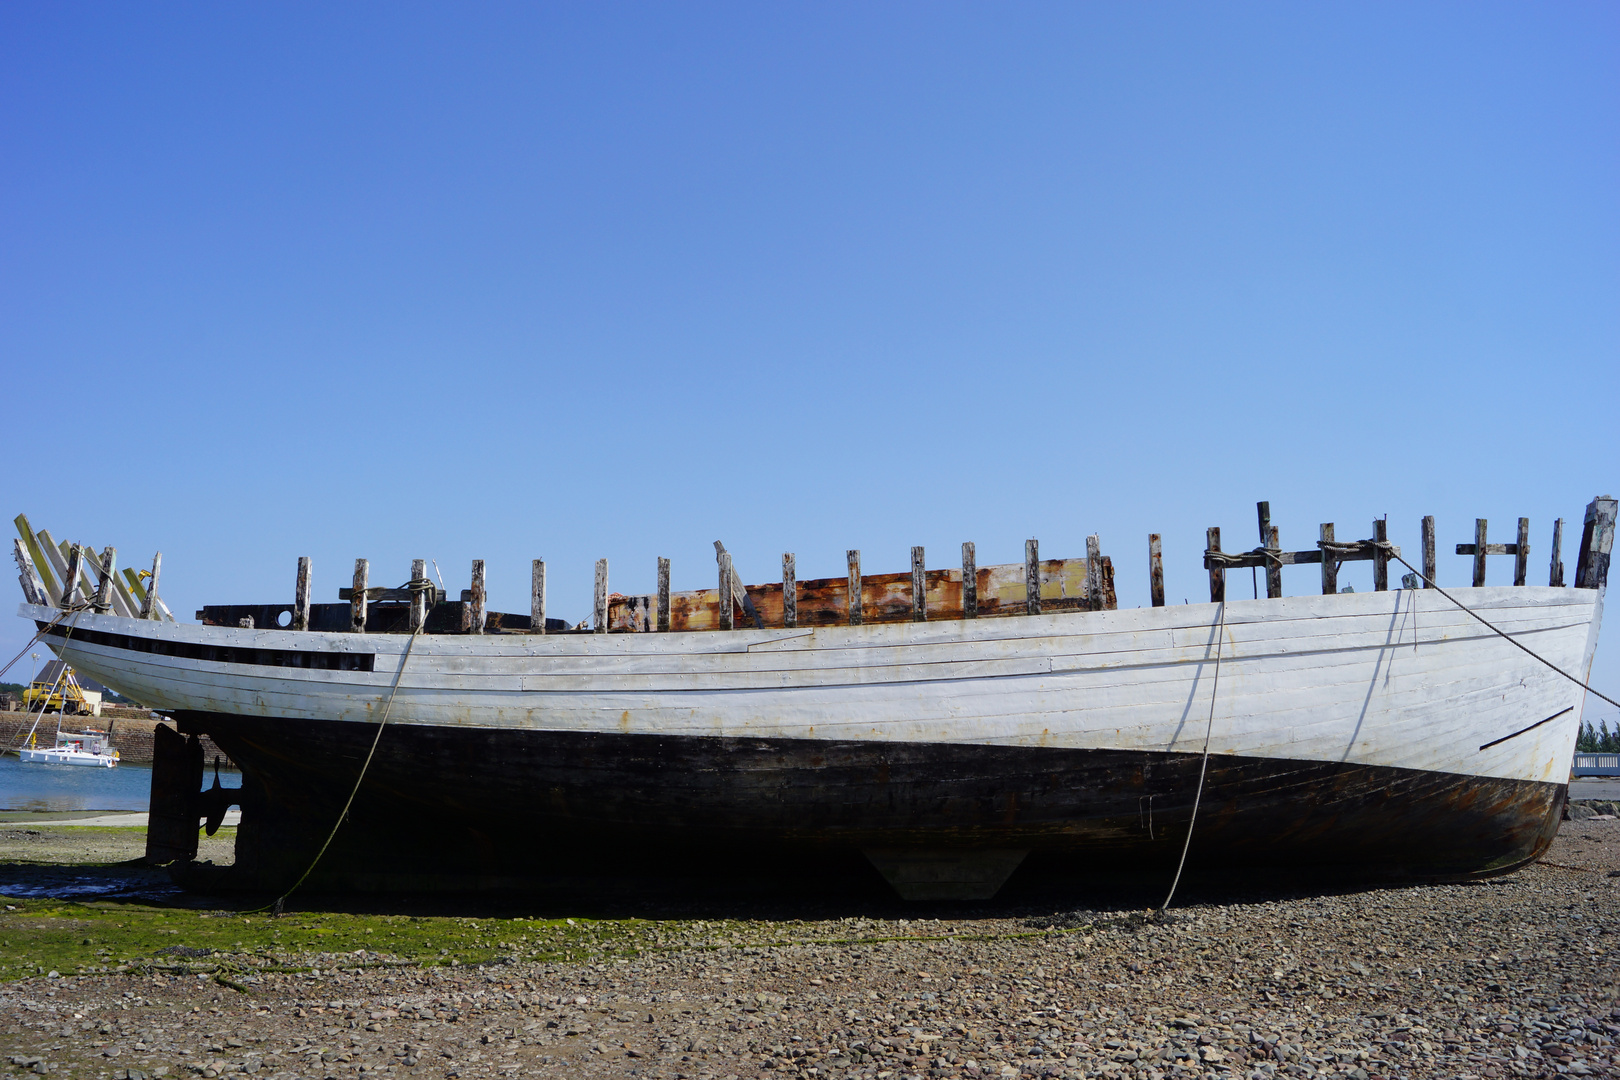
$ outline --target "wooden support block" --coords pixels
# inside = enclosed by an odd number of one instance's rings
[[[1516,558],[1515,566],[1514,585],[1519,586],[1526,585],[1529,548],[1529,519],[1521,516],[1518,520],[1517,537],[1514,554]]]
[[[64,577],[66,588],[64,592],[62,607],[68,609],[76,606],[82,601],[79,580],[83,558],[83,546],[76,543],[70,546],[67,556]]]
[[[1087,608],[1092,611],[1104,610],[1105,601],[1103,581],[1103,569],[1099,534],[1092,534],[1087,537],[1087,563],[1086,570]]]
[[[297,631],[308,631],[310,622],[312,575],[312,563],[310,557],[299,557],[295,590],[295,603],[291,629]]]
[[[141,617],[145,619],[161,619],[161,610],[158,606],[158,596],[161,567],[161,552],[156,552],[154,558],[151,572],[145,587],[145,593],[142,599]]]
[[[733,590],[733,570],[731,555],[722,549],[717,553],[718,573],[718,609],[720,630],[732,630],[735,626],[735,613],[736,601]]]
[[[973,541],[963,542],[961,547],[962,563],[962,618],[975,620],[978,616],[978,573],[976,563],[976,548]]]
[[[531,580],[531,633],[546,634],[546,565],[543,559],[533,559],[532,563]]]
[[[351,591],[351,631],[357,633],[365,632],[368,614],[369,560],[360,558],[355,561],[353,580]]]
[[[414,559],[411,565],[411,581],[412,597],[409,623],[411,632],[415,633],[425,625],[428,609],[428,598],[429,588],[426,577],[426,561],[422,559]]]
[[[783,601],[783,626],[789,628],[796,628],[798,617],[798,589],[796,577],[796,561],[794,553],[783,553],[782,560]]]
[[[1218,603],[1225,601],[1225,567],[1218,564],[1212,564],[1208,571],[1211,602]],[[1206,547],[1209,552],[1216,553],[1221,552],[1221,535],[1219,527],[1211,527],[1206,530]]]
[[[1565,583],[1564,565],[1561,560],[1561,540],[1563,521],[1561,517],[1555,520],[1551,549],[1549,581],[1550,587],[1563,587]]]
[[[656,620],[657,632],[668,632],[670,617],[670,573],[671,563],[668,558],[659,556],[657,566],[657,597]]]
[[[1375,548],[1373,556],[1373,577],[1374,591],[1388,591],[1388,555],[1382,548]],[[1373,521],[1374,540],[1381,543],[1387,542],[1387,517]]]
[[[97,613],[106,614],[110,612],[113,606],[116,557],[116,548],[109,546],[101,553],[99,572],[99,580],[93,607]]]
[[[1272,526],[1269,501],[1257,502],[1257,514],[1261,547],[1273,551],[1278,549],[1279,530]],[[1282,597],[1281,563],[1268,560],[1265,567],[1266,573],[1267,595],[1270,600]]]
[[[485,633],[485,627],[487,608],[487,597],[485,561],[481,559],[474,559],[471,568],[471,595],[467,610],[467,624],[465,628],[471,633],[477,635]]]
[[[1339,566],[1339,558],[1324,548],[1321,552],[1321,571],[1322,593],[1328,595],[1337,594],[1337,574]],[[1324,523],[1319,526],[1319,540],[1324,543],[1333,543],[1335,539],[1335,523]]]
[[[604,558],[597,560],[595,573],[593,616],[594,622],[593,629],[595,633],[606,634],[608,629],[608,560]]]
[[[1473,587],[1481,587],[1485,585],[1488,549],[1487,538],[1487,519],[1476,519],[1476,534],[1473,554],[1474,556]]]
[[[1435,519],[1432,515],[1422,518],[1422,546],[1423,574],[1427,580],[1423,583],[1425,588],[1433,588],[1436,581],[1437,569],[1436,534]]]
[[[848,549],[847,554],[848,576],[848,593],[847,608],[849,626],[861,625],[863,621],[863,604],[860,553],[858,549]]]
[[[1151,607],[1165,607],[1164,583],[1161,534],[1149,534],[1150,581]]]
[[[1033,538],[1026,541],[1025,575],[1026,601],[1026,615],[1037,615],[1041,613],[1039,553],[1037,539]]]
[[[912,562],[912,622],[924,622],[927,618],[926,575],[924,546],[913,546],[911,550]]]
[[[1581,543],[1577,558],[1575,588],[1601,589],[1605,587],[1611,558],[1616,522],[1617,501],[1611,496],[1600,496],[1589,504],[1586,510]]]

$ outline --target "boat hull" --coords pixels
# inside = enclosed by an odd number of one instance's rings
[[[19,757],[23,763],[58,765],[103,768],[112,768],[117,766],[117,759],[107,755],[101,755],[45,749],[26,749],[19,750]]]
[[[182,731],[208,732],[245,774],[237,857],[241,884],[276,889],[301,875],[339,814],[375,738],[377,747],[351,810],[310,882],[330,888],[435,888],[632,877],[720,879],[859,866],[861,852],[877,850],[1014,850],[1052,867],[1149,871],[1172,865],[1186,837],[1203,762],[1201,754],[926,744],[588,734],[401,725],[378,732],[374,726],[181,713]],[[1565,785],[1354,764],[1221,756],[1210,760],[1191,847],[1191,863],[1354,869],[1362,877],[1389,879],[1461,878],[1507,872],[1543,852],[1558,830]]]

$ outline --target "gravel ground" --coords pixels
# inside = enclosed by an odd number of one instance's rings
[[[1567,822],[1547,861],[1494,882],[1213,903],[1195,893],[1164,922],[1140,911],[1079,911],[964,919],[690,920],[647,923],[631,949],[622,934],[576,963],[523,960],[544,935],[521,933],[522,920],[493,924],[509,960],[479,967],[424,967],[376,953],[170,956],[170,972],[20,980],[0,988],[0,1036],[11,1071],[114,1080],[190,1079],[239,1072],[279,1080],[336,1078],[635,1077],[702,1080],[770,1076],[890,1078],[933,1077],[1436,1076],[1620,1075],[1617,943],[1620,932],[1620,824],[1600,819]],[[265,968],[303,964],[316,969],[286,973]]]
[[[85,827],[42,820],[38,824],[10,822],[0,826],[0,855],[6,863],[48,865],[109,864],[141,859],[145,851],[145,828]],[[229,865],[234,862],[235,829],[224,828],[211,837],[199,833],[199,861],[212,861],[217,865]]]

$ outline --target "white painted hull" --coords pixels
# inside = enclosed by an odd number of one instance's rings
[[[1559,784],[1567,780],[1580,718],[1581,690],[1493,633],[1433,591],[1401,591],[1229,602],[1216,692],[1216,604],[912,624],[665,634],[428,636],[418,639],[400,680],[390,724],[490,730],[1199,753],[1213,706],[1212,755],[1345,763]],[[78,613],[69,636],[45,639],[73,667],[157,709],[322,722],[375,723],[408,643],[404,635],[340,634],[193,626]],[[1583,671],[1596,639],[1601,593],[1575,588],[1495,587],[1453,590],[1458,599],[1565,671]],[[373,671],[260,666],[144,652],[88,640],[96,632],[195,647],[373,654]],[[23,604],[20,614],[43,623],[53,611]]]
[[[118,763],[117,759],[109,755],[100,755],[82,752],[51,749],[25,748],[19,751],[20,760],[24,763],[102,768],[114,768]]]

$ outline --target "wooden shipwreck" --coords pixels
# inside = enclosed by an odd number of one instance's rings
[[[1492,545],[1477,524],[1471,587],[1438,592],[1433,519],[1425,519],[1421,570],[1388,589],[1394,549],[1380,520],[1367,541],[1340,542],[1325,524],[1314,548],[1285,552],[1261,503],[1257,549],[1227,552],[1216,529],[1205,538],[1211,602],[1165,606],[1159,536],[1147,544],[1152,607],[1118,610],[1112,563],[1092,536],[1084,558],[1044,560],[1031,540],[1023,564],[979,567],[968,543],[959,567],[928,569],[919,547],[909,573],[866,575],[852,550],[846,577],[800,581],[787,554],[780,582],[744,586],[719,543],[714,589],[672,593],[668,560],[659,560],[658,591],[637,597],[610,593],[606,561],[598,564],[593,619],[577,628],[546,616],[546,565],[536,560],[528,614],[489,611],[480,561],[458,600],[429,582],[421,559],[401,588],[374,588],[364,559],[335,604],[313,604],[310,560],[301,559],[292,604],[206,606],[192,625],[162,619],[155,587],[116,603],[111,548],[80,581],[85,549],[27,535],[15,546],[29,618],[58,656],[118,691],[175,715],[182,733],[157,748],[148,854],[193,881],[198,823],[216,828],[228,805],[241,804],[236,864],[220,884],[281,891],[307,870],[353,794],[352,807],[308,881],[320,888],[496,887],[662,875],[671,879],[788,868],[882,874],[905,898],[988,898],[1020,865],[1172,867],[1193,828],[1193,862],[1315,864],[1381,877],[1458,878],[1505,872],[1541,854],[1557,830],[1579,721],[1584,678],[1596,644],[1614,529],[1616,501],[1604,496],[1588,506],[1572,585],[1565,585],[1556,526],[1547,586],[1528,585],[1528,522],[1514,544]],[[204,788],[199,735],[210,735],[243,769],[242,789]],[[1281,566],[1318,564],[1321,594],[1283,597]],[[1373,561],[1374,592],[1339,593],[1338,567],[1351,558]],[[1228,599],[1228,570],[1263,569],[1266,598]],[[1514,555],[1514,585],[1485,585],[1488,555]]]

